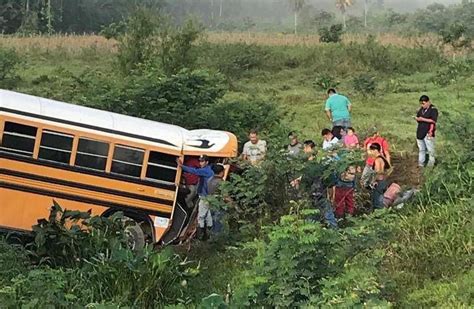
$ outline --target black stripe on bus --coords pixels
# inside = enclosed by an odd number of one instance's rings
[[[48,196],[55,198],[70,200],[84,203],[97,205],[112,208],[126,212],[128,210],[132,209],[139,210],[148,214],[167,218],[171,218],[171,213],[166,213],[161,211],[145,209],[131,205],[127,205],[99,200],[92,198],[84,197],[71,194],[64,193],[25,186],[13,184],[2,182],[0,182],[0,188],[12,189],[13,190],[31,193]]]
[[[157,139],[145,136],[125,132],[116,130],[103,128],[96,126],[84,124],[76,122],[53,117],[45,116],[27,112],[10,109],[8,108],[0,107],[0,111],[21,115],[34,118],[61,123],[94,130],[119,135],[150,141],[157,143],[175,147],[179,147],[172,143],[161,139]]]
[[[43,166],[69,171],[96,176],[104,178],[128,182],[162,189],[171,190],[176,190],[176,184],[165,184],[157,182],[124,176],[116,174],[107,173],[102,171],[97,171],[93,170],[64,164],[60,164],[48,161],[38,160],[31,157],[22,156],[13,154],[0,150],[0,158],[4,158],[13,160]]]
[[[98,192],[115,195],[128,198],[137,199],[145,201],[163,204],[169,206],[173,206],[174,201],[137,194],[123,191],[106,188],[85,184],[44,176],[34,174],[26,173],[0,168],[0,174],[2,174],[24,178],[39,181],[76,188]]]

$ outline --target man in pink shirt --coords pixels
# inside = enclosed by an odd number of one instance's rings
[[[386,159],[389,164],[391,164],[391,161],[388,142],[384,138],[380,136],[379,131],[375,126],[369,132],[370,136],[364,141],[364,149],[368,152],[371,144],[378,143],[382,147],[380,152],[382,156]],[[361,185],[364,187],[368,187],[371,179],[374,172],[372,167],[374,163],[375,159],[369,155],[367,156],[366,165],[362,173],[361,180]]]

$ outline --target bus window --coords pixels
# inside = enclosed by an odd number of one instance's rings
[[[69,164],[72,149],[73,139],[73,135],[66,134],[58,132],[44,130],[42,133],[40,148],[38,158],[41,159],[60,163]]]
[[[34,148],[37,129],[36,127],[29,126],[11,122],[5,122],[3,137],[1,146],[0,147],[1,150],[7,152],[20,155],[32,157],[33,155]]]
[[[136,177],[140,177],[143,163],[144,155],[144,150],[121,145],[116,145],[114,151],[113,159],[112,163],[111,172],[114,173],[129,176]]]
[[[78,166],[88,168],[96,170],[105,171],[106,167],[108,153],[109,149],[109,145],[108,143],[82,138],[79,139],[75,165]]]
[[[153,180],[157,180],[171,183],[175,182],[177,166],[176,160],[176,156],[161,153],[152,151],[150,153],[146,175],[146,178]]]

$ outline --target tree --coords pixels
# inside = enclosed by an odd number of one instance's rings
[[[364,0],[364,27],[367,28],[367,21],[368,9],[369,1],[371,0]]]
[[[294,34],[297,35],[298,17],[299,12],[301,11],[305,4],[305,0],[289,0],[291,8],[294,13]]]
[[[336,6],[341,12],[343,19],[343,28],[346,29],[346,14],[347,8],[353,5],[355,1],[351,0],[336,0]]]

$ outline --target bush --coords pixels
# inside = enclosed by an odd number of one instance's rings
[[[26,272],[29,264],[28,254],[26,250],[21,246],[17,246],[9,245],[5,239],[0,238],[0,286],[8,284],[13,278],[22,273]]]
[[[326,27],[320,28],[319,33],[320,37],[319,40],[320,42],[331,43],[337,43],[341,42],[342,38],[343,30],[343,25],[341,24],[337,24],[333,25],[329,26],[331,27]]]
[[[302,212],[304,213],[284,216],[280,219],[279,224],[270,229],[267,243],[258,245],[257,257],[254,261],[253,271],[248,277],[243,290],[237,292],[236,302],[237,306],[266,307],[297,307],[306,304],[312,296],[319,293],[321,285],[320,280],[333,274],[336,268],[341,267],[340,261],[336,256],[340,248],[341,239],[337,232],[322,227],[319,223],[308,220],[308,216],[315,215],[311,212]]]
[[[446,86],[455,82],[464,77],[468,77],[471,73],[474,66],[474,61],[464,60],[454,61],[450,62],[444,67],[438,70],[435,75],[432,79],[433,83],[440,86]]]
[[[90,259],[100,253],[105,254],[107,250],[126,246],[125,225],[121,214],[117,213],[108,218],[104,217],[91,217],[90,213],[84,212],[64,210],[55,202],[51,209],[49,218],[39,220],[37,225],[33,226],[33,231],[35,238],[33,250],[35,260],[40,264],[47,264],[54,267],[60,266],[65,267],[72,267],[81,265],[86,260]]]
[[[17,73],[17,69],[21,63],[20,57],[14,49],[8,49],[0,48],[0,87],[7,88],[13,88],[20,79]]]
[[[221,75],[201,70],[193,71],[183,70],[177,74],[169,77],[161,76],[155,72],[151,71],[140,77],[134,77],[130,78],[129,83],[124,84],[122,89],[114,90],[108,93],[109,98],[103,96],[101,104],[106,104],[115,103],[111,107],[113,111],[147,119],[174,124],[190,129],[199,128],[201,125],[207,127],[207,120],[205,116],[211,106],[214,104],[223,96],[226,89]]]
[[[264,68],[265,60],[269,57],[269,53],[261,46],[253,44],[238,43],[236,44],[223,44],[214,49],[211,61],[215,62],[215,67],[229,78],[239,78],[246,72],[251,70]]]
[[[360,74],[353,79],[352,82],[354,90],[355,90],[360,93],[364,96],[372,95],[373,96],[375,95],[377,86],[377,82],[375,77],[369,74]]]
[[[199,121],[199,126],[214,129],[225,130],[234,133],[237,137],[241,146],[247,140],[249,131],[254,128],[257,129],[263,133],[270,132],[278,128],[283,115],[278,108],[273,102],[264,101],[253,99],[248,100],[244,99],[240,100],[234,100],[222,99],[215,103],[206,107],[202,112]]]
[[[154,62],[157,55],[158,44],[155,37],[159,26],[156,15],[154,16],[146,10],[142,8],[135,11],[128,19],[126,23],[126,31],[123,36],[118,37],[118,62],[123,73],[127,74],[145,65],[149,65]]]
[[[340,83],[341,82],[334,77],[334,76],[327,73],[323,73],[318,75],[314,83],[316,87],[320,90],[327,90],[330,88],[337,88],[337,87]]]
[[[48,221],[44,218],[34,227],[35,241],[30,246],[35,267],[22,267],[24,260],[20,254],[12,255],[13,251],[7,247],[7,252],[0,254],[3,269],[4,264],[12,266],[13,262],[10,255],[19,257],[15,264],[16,272],[0,273],[11,280],[5,281],[0,291],[0,302],[2,306],[14,308],[26,306],[37,308],[50,307],[81,307],[95,303],[114,305],[114,307],[127,307],[153,308],[188,301],[186,297],[182,299],[187,279],[196,274],[197,270],[192,268],[169,249],[157,252],[148,247],[138,252],[131,251],[126,245],[127,238],[125,234],[123,217],[118,213],[108,218],[100,217],[91,217],[89,213],[63,210],[56,203],[52,208]]]
[[[173,29],[169,27],[163,31],[160,31],[160,39],[161,43],[160,48],[160,53],[163,70],[168,75],[176,74],[181,70],[185,68],[192,69],[197,59],[197,54],[196,49],[194,46],[195,41],[200,37],[203,31],[203,26],[189,19],[183,26],[176,29]]]

